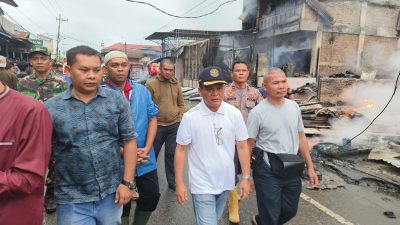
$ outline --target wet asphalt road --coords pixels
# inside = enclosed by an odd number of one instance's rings
[[[396,225],[400,224],[400,219],[389,219],[383,215],[383,211],[392,211],[400,218],[400,194],[390,195],[377,191],[376,187],[364,187],[346,184],[344,188],[329,190],[306,190],[306,181],[303,181],[303,193],[312,198],[309,202],[301,198],[300,202],[298,214],[293,220],[288,223],[290,225],[338,225],[342,224],[367,225]],[[176,201],[174,191],[168,189],[165,177],[163,158],[164,151],[162,151],[159,158],[158,167],[161,196],[159,204],[156,210],[149,221],[148,225],[194,225],[194,217],[191,199],[182,207]],[[240,212],[241,224],[246,225],[251,225],[250,220],[253,215],[257,213],[257,207],[254,191],[249,199],[245,200],[240,203]],[[338,177],[333,173],[320,169],[324,177],[333,179],[338,182],[345,183],[342,179]],[[55,214],[47,215],[45,224],[51,225],[55,225]],[[226,208],[219,225],[229,225],[227,211]]]

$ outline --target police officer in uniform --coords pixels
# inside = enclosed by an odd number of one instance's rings
[[[249,77],[249,67],[247,63],[243,61],[235,61],[232,66],[231,76],[233,81],[225,90],[224,97],[224,101],[234,106],[240,110],[243,117],[246,122],[249,112],[253,108],[263,100],[261,93],[255,88],[247,84],[247,81]],[[229,216],[229,221],[232,223],[240,223],[239,212],[239,202],[237,190],[235,187],[229,194],[228,200]],[[240,169],[239,162],[236,152],[235,157],[235,162],[236,174],[240,174],[239,167]]]

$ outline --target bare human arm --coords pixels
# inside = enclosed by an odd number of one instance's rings
[[[137,154],[137,146],[136,139],[133,139],[129,140],[125,140],[123,149],[124,149],[123,153],[124,163],[124,172],[123,179],[129,182],[133,182],[134,180],[134,176],[136,168]],[[116,198],[115,203],[116,203],[120,206],[121,206],[129,202],[132,198],[137,197],[137,193],[133,193],[128,187],[122,184],[120,184],[117,189],[116,192]]]
[[[248,146],[250,150],[250,155],[252,152],[252,150],[255,144],[255,139],[251,138],[250,137],[247,141]]]
[[[178,144],[177,143],[174,159],[175,176],[176,188],[176,194],[177,200],[180,205],[183,205],[188,199],[188,194],[186,186],[183,179],[183,173],[185,162],[186,150],[187,146]]]
[[[245,141],[237,141],[236,145],[242,171],[242,175],[246,177],[250,177],[251,172],[250,171],[250,162],[251,150],[250,150],[246,139]],[[240,199],[243,200],[247,198],[252,191],[250,179],[242,179],[240,183]]]
[[[307,169],[307,173],[309,177],[310,187],[313,188],[317,186],[318,186],[318,178],[315,172],[309,149],[309,148],[306,136],[304,132],[299,132],[299,151],[301,156],[302,156],[306,163]]]
[[[146,138],[146,143],[144,148],[138,148],[138,160],[137,158],[138,163],[148,162],[147,161],[149,152],[150,152],[152,146],[156,135],[157,127],[157,121],[156,117],[152,117],[154,118],[150,118],[148,122],[148,126]]]

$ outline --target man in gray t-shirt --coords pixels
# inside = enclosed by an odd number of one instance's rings
[[[251,221],[253,225],[278,225],[286,223],[296,215],[301,189],[301,180],[299,176],[288,178],[283,178],[273,174],[269,166],[268,156],[266,152],[277,153],[296,154],[299,152],[306,162],[308,175],[310,179],[310,185],[315,187],[318,183],[318,179],[314,170],[305,134],[300,110],[296,102],[284,98],[287,93],[288,86],[285,74],[281,69],[270,69],[264,78],[263,86],[268,94],[267,99],[258,105],[250,112],[247,123],[250,144],[255,145],[263,150],[265,154],[262,154],[254,160],[253,167],[253,174],[257,198],[257,202],[259,214],[253,217]]]

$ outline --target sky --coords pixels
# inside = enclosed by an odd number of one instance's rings
[[[16,8],[0,2],[0,6],[6,14],[6,19],[10,17],[21,25],[32,34],[43,34],[56,40],[58,22],[56,19],[60,13],[62,18],[69,20],[61,23],[61,42],[60,47],[62,55],[68,49],[78,45],[88,45],[100,51],[102,41],[106,47],[118,42],[141,44],[156,44],[144,39],[154,32],[169,31],[176,29],[230,30],[241,30],[241,21],[237,18],[241,15],[243,1],[239,0],[223,5],[219,10],[212,14],[198,19],[179,19],[166,15],[147,5],[132,3],[125,0],[13,0],[18,4]],[[191,9],[193,10],[185,16],[195,16],[204,14],[212,11],[228,0],[144,0],[171,14],[182,16]]]

